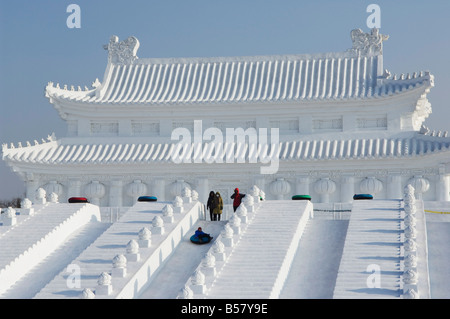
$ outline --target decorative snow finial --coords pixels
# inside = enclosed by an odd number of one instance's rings
[[[246,204],[241,204],[236,210],[236,215],[238,215],[240,217],[247,216],[247,209],[245,205]],[[248,197],[251,198],[253,197]]]
[[[417,232],[415,228],[415,227],[410,225],[405,228],[404,233],[406,238],[416,238],[417,234]]]
[[[126,250],[128,254],[137,254],[139,251],[139,245],[136,240],[133,239],[129,241],[126,247]]]
[[[140,44],[136,37],[132,36],[120,42],[117,36],[113,35],[110,39],[109,44],[103,46],[105,50],[108,50],[108,62],[116,64],[132,64],[137,58],[136,54]]]
[[[253,206],[254,204],[254,197],[252,196],[247,196],[243,198],[243,202],[245,206]],[[258,191],[258,195],[255,196],[258,196],[259,194],[259,193]]]
[[[111,275],[105,272],[102,272],[100,276],[98,277],[97,281],[98,285],[111,285]]]
[[[153,227],[162,227],[164,226],[164,222],[162,218],[159,216],[155,216],[152,221],[152,222]]]
[[[228,222],[224,227],[224,228],[221,233],[221,235],[225,238],[232,238],[234,234],[234,230],[232,228],[229,224]]]
[[[262,190],[261,189],[259,195],[262,200],[265,200],[265,192]]]
[[[10,207],[8,207],[5,211],[5,217],[10,218],[15,218],[16,214],[16,210],[14,208]]]
[[[414,239],[410,238],[407,238],[404,243],[404,247],[405,251],[409,252],[413,252],[416,251],[417,247],[417,245]]]
[[[94,299],[95,297],[95,295],[91,289],[87,288],[84,288],[82,292],[80,298],[83,299]]]
[[[174,200],[173,205],[176,207],[182,207],[183,205],[183,200],[180,196],[176,196]]]
[[[119,254],[115,256],[112,261],[113,267],[114,268],[125,268],[127,264],[127,260],[125,256],[123,254]]]
[[[41,187],[36,190],[36,200],[37,200],[39,204],[45,204],[46,202],[46,192],[44,188]]]
[[[168,204],[164,206],[162,210],[163,216],[173,216],[173,209],[172,205]]]
[[[197,269],[194,273],[191,279],[192,284],[197,285],[204,285],[205,283],[205,276],[200,269]]]
[[[101,83],[97,77],[96,80],[92,83],[92,87],[95,88],[99,87],[101,84]]]
[[[365,55],[382,55],[382,42],[387,40],[390,37],[387,35],[383,35],[379,33],[379,29],[373,28],[370,33],[365,33],[360,29],[355,29],[351,31],[351,37],[353,45],[351,50],[358,54]]]
[[[191,191],[188,187],[184,187],[182,190],[182,194],[181,192],[182,197],[191,197]]]
[[[216,259],[215,258],[213,254],[209,251],[205,254],[205,255],[203,259],[202,260],[202,266],[207,267],[213,267],[215,264]]]
[[[47,140],[50,142],[55,141],[56,139],[55,133],[53,132],[52,134],[47,136]]]
[[[54,203],[58,203],[58,194],[54,192],[52,192],[49,196],[49,202]]]
[[[405,271],[403,275],[403,282],[406,284],[416,284],[418,280],[418,274],[415,270],[409,269]]]
[[[381,76],[387,79],[391,78],[391,76],[392,76],[390,71],[386,69],[385,68],[383,75]]]
[[[408,226],[415,226],[416,224],[416,217],[414,215],[408,214],[409,215],[405,216],[404,221],[405,225]]]
[[[260,190],[258,187],[259,186],[253,185],[250,189],[250,191],[249,191],[252,196],[259,196]]]
[[[405,267],[410,268],[416,267],[417,265],[417,259],[416,255],[412,254],[408,254],[404,259]]]
[[[193,299],[193,295],[194,295],[192,290],[186,285],[185,287],[181,289],[177,297],[177,299]]]
[[[21,202],[21,208],[28,209],[32,207],[32,203],[30,199],[26,198],[24,198]]]
[[[416,290],[409,288],[411,289],[409,289],[404,293],[403,298],[406,299],[418,299],[419,297],[419,295]]]
[[[138,233],[139,239],[138,238],[139,247],[146,247],[146,248],[150,247],[151,243],[151,239],[152,233],[147,227],[143,227]]]
[[[214,242],[213,249],[214,253],[223,253],[225,249],[225,245],[219,240],[217,240]]]
[[[140,240],[147,240],[151,239],[151,235],[152,235],[151,231],[146,227],[144,227],[139,231],[138,235]]]

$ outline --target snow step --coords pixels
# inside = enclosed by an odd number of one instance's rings
[[[399,298],[401,293],[400,288],[400,282],[402,273],[400,268],[401,256],[401,208],[400,200],[374,200],[370,201],[354,201],[353,207],[335,286],[333,298],[337,299],[344,298]]]
[[[278,298],[280,292],[287,276],[292,261],[305,226],[312,213],[312,205],[310,202],[282,201],[278,200],[261,202],[255,216],[242,235],[222,269],[215,279],[205,297],[214,299],[229,298]],[[247,283],[236,288],[236,283],[243,283]]]
[[[62,298],[71,299],[76,299],[80,298],[84,289],[91,289],[95,294],[95,298],[134,298],[138,296],[178,245],[181,239],[198,219],[201,213],[202,207],[199,202],[185,204],[183,214],[174,214],[175,223],[164,223],[165,232],[157,235],[153,230],[152,225],[153,219],[157,216],[162,216],[162,209],[169,202],[138,202],[126,212],[75,259],[70,263],[78,266],[81,277],[80,283],[71,287],[67,286],[68,271],[63,270],[37,294],[33,298],[40,299]],[[140,260],[135,261],[127,260],[125,277],[112,277],[112,292],[108,295],[101,295],[97,290],[97,280],[103,272],[111,275],[113,258],[119,254],[126,255],[126,247],[131,239],[139,240],[138,233],[143,227],[147,227],[152,233],[150,247],[139,247]]]
[[[58,273],[67,268],[71,261],[77,257],[83,250],[91,244],[91,242],[107,229],[112,224],[96,221],[92,221],[83,226],[72,234],[68,239],[49,255],[40,262],[3,294],[0,298],[9,299],[28,299],[32,298],[52,280]]]
[[[75,231],[92,220],[100,220],[100,214],[98,206],[87,204],[70,204],[49,203],[35,207],[35,215],[27,216],[20,216],[19,222],[13,226],[1,226],[0,243],[2,250],[0,257],[0,295],[6,291],[26,274],[28,271],[39,263],[54,250],[56,249]]]

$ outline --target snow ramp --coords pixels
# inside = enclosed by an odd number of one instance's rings
[[[344,298],[375,299],[404,298],[405,254],[406,245],[405,214],[402,200],[372,200],[370,201],[354,201],[340,265],[336,281],[333,298],[338,299]],[[420,275],[418,287],[422,298],[429,298],[429,287],[427,263],[427,248],[426,229],[424,221],[422,201],[417,201],[416,225],[417,233],[413,241],[418,248],[414,250],[418,260],[417,271]]]
[[[186,282],[184,292],[193,291],[193,298],[230,299],[234,298],[249,299],[259,299],[278,298],[287,277],[305,226],[313,213],[313,205],[308,201],[295,201],[277,200],[259,202],[255,213],[250,214],[247,223],[241,224],[239,229],[233,233],[232,244],[225,249],[225,255],[223,259],[216,260],[215,268],[212,272],[207,260],[202,261],[191,278]],[[223,231],[217,240],[223,243],[229,242]]]
[[[98,206],[87,204],[75,204],[47,203],[42,205],[34,205],[33,208],[34,213],[30,215],[24,215],[19,212],[16,223],[12,226],[0,226],[0,294],[4,293],[9,289],[32,269],[66,241],[69,236],[85,225],[92,221],[100,221],[100,214]]]
[[[33,298],[38,299],[76,299],[86,297],[93,297],[99,299],[124,299],[137,298],[170,257],[183,238],[204,213],[204,205],[196,201],[183,204],[183,212],[173,212],[173,216],[164,216],[163,209],[167,206],[172,206],[170,202],[138,202],[122,215],[118,221],[113,224],[97,238],[76,258],[38,293]],[[119,275],[113,271],[113,259],[120,254],[126,257],[125,266],[121,268],[124,275]],[[148,245],[142,244],[139,232],[145,228],[150,231],[151,235],[147,237]],[[163,219],[163,224],[155,223],[155,219]],[[131,242],[137,242],[139,247],[130,245]],[[91,294],[82,294],[88,290]],[[98,279],[102,279],[101,284]]]

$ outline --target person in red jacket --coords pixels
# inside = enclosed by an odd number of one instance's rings
[[[238,207],[241,203],[242,198],[243,198],[247,195],[239,193],[239,189],[237,188],[235,188],[234,193],[231,197],[232,200],[233,198],[233,205],[234,213]]]

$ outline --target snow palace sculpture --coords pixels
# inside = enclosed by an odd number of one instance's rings
[[[102,82],[95,80],[90,89],[50,83],[45,87],[45,95],[67,125],[67,136],[59,139],[50,135],[48,140],[20,145],[2,145],[2,159],[25,181],[27,198],[33,199],[37,189],[42,188],[49,194],[53,192],[63,201],[72,196],[84,196],[100,206],[131,206],[139,195],[155,195],[160,200],[173,200],[184,188],[195,189],[201,201],[205,202],[210,190],[219,191],[227,204],[235,186],[247,193],[254,184],[267,192],[266,199],[289,199],[296,194],[309,194],[314,202],[350,202],[355,193],[371,193],[376,198],[402,198],[402,189],[410,183],[424,200],[449,200],[450,142],[446,132],[432,132],[422,125],[432,111],[427,96],[434,83],[433,75],[428,72],[393,75],[384,68],[382,44],[388,38],[374,29],[369,34],[358,29],[351,32],[352,48],[343,52],[316,54],[234,57],[188,58],[137,58],[139,42],[134,36],[122,41],[113,36],[105,48],[108,52],[108,61]],[[262,168],[274,168],[264,174]]]

